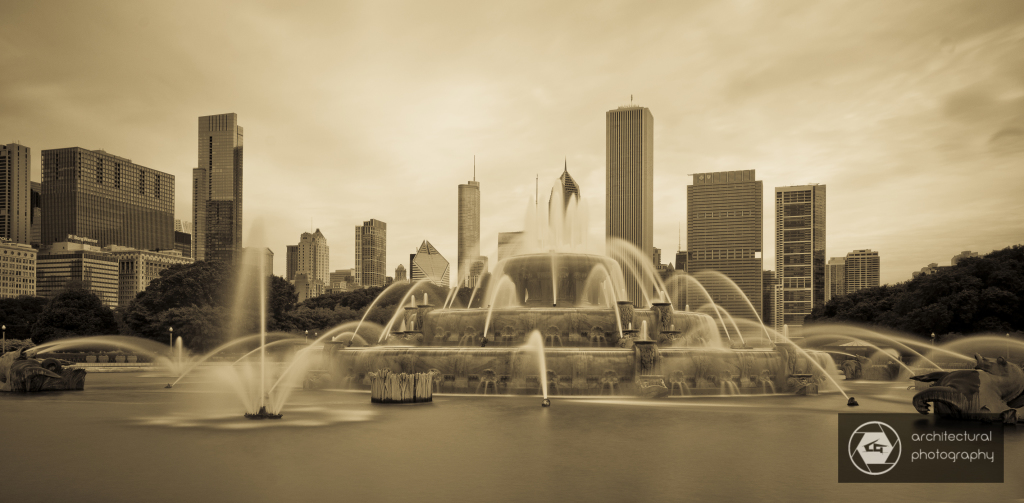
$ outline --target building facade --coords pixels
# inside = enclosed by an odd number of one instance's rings
[[[115,245],[140,249],[174,249],[174,216],[175,176],[136,164],[129,159],[116,156],[100,150],[93,151],[74,147],[42,151],[42,200],[47,201],[47,210],[42,213],[41,245],[46,246],[72,235],[96,239],[99,247]]]
[[[449,288],[449,280],[450,268],[449,263],[437,250],[429,241],[424,240],[416,253],[410,255],[410,279],[414,283],[422,279],[427,279],[434,284],[440,287]]]
[[[355,282],[355,269],[342,269],[329,273],[329,282],[326,288],[331,292],[339,292],[350,291],[358,288]]]
[[[776,283],[775,271],[765,270],[762,274],[762,324],[770,327],[774,327],[774,310],[775,292],[774,287]]]
[[[191,258],[192,250],[192,236],[190,233],[175,231],[174,234],[174,250],[179,252],[184,257]]]
[[[375,219],[366,221],[360,226],[355,226],[355,283],[362,287],[379,287],[384,286],[386,277],[386,223]]]
[[[31,244],[31,203],[32,197],[30,177],[30,170],[31,150],[27,147],[13,143],[6,145],[0,145],[0,239],[5,239],[16,243]]]
[[[774,320],[776,331],[786,324],[792,330],[803,325],[803,321],[813,308],[824,304],[826,293],[825,269],[826,223],[826,185],[811,184],[798,186],[780,187],[775,188],[775,261],[777,282],[782,285],[781,319]]]
[[[37,294],[36,282],[37,250],[26,244],[14,242],[6,239],[0,239],[0,298],[15,298],[21,296],[33,296]]]
[[[289,281],[294,281],[298,265],[298,245],[286,245],[286,274],[285,278]]]
[[[653,248],[653,116],[648,108],[636,106],[627,106],[606,112],[606,239],[610,241],[616,237],[637,247],[643,257],[652,257]],[[639,283],[629,270],[642,271],[642,264],[622,264],[628,297],[636,305],[643,305],[645,296],[642,291],[652,292],[653,285]],[[621,260],[631,261],[640,260],[630,257]]]
[[[180,264],[192,264],[194,260],[181,254],[179,250],[157,252],[122,248],[124,247],[111,247],[109,253],[118,260],[118,306],[127,306],[137,295],[145,290],[153,280],[158,278],[161,272],[172,266]]]
[[[757,180],[755,170],[693,174],[693,184],[687,186],[687,219],[688,271],[690,275],[699,275],[708,271],[717,271],[733,281],[742,293],[719,281],[706,282],[705,287],[713,302],[733,315],[755,321],[763,316],[762,217],[763,186],[761,181]],[[688,282],[687,296],[692,309],[697,309],[708,301],[701,290],[692,282]],[[756,317],[751,312],[750,304],[754,306]]]
[[[118,308],[119,296],[119,262],[117,257],[98,246],[99,240],[75,236],[66,236],[64,241],[53,243],[40,251],[37,258],[36,271],[36,290],[38,296],[52,298],[67,287],[69,283],[74,282],[98,296],[105,307]]]
[[[405,267],[403,264],[399,264],[396,268],[395,272],[394,281],[396,282],[407,281],[407,272]]]
[[[329,248],[326,239],[319,229],[312,233],[302,233],[297,248],[295,274],[305,274],[309,278],[317,280],[324,285],[328,285],[330,280],[329,275]]]
[[[847,294],[855,292],[862,289],[876,287],[880,285],[880,261],[879,252],[868,249],[863,250],[855,250],[847,254],[845,259],[846,265],[845,271],[846,289]]]
[[[480,183],[474,180],[458,186],[458,258],[458,286],[475,286],[479,280],[479,276],[471,274],[474,265],[480,255]]]
[[[41,243],[42,213],[41,201],[42,187],[41,182],[30,182],[31,187],[30,210],[30,240],[29,244],[38,249]]]
[[[519,254],[521,247],[524,234],[521,230],[517,232],[499,232],[498,238],[497,258],[498,262]]]
[[[297,302],[302,302],[306,300],[324,295],[327,289],[325,283],[321,280],[317,279],[306,273],[297,272],[293,283],[297,296]]]
[[[974,258],[979,257],[979,252],[964,251],[956,255],[951,258],[951,266],[956,266],[961,260],[969,258]]]
[[[844,257],[831,257],[826,265],[825,280],[825,301],[826,303],[835,298],[846,294],[846,286],[845,273],[846,263]]]
[[[195,249],[192,256],[197,260],[233,262],[242,248],[243,168],[243,129],[238,123],[237,115],[233,113],[198,117],[198,167],[193,170],[193,241]]]

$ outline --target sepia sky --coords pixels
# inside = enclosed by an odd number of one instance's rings
[[[482,253],[495,254],[497,232],[521,230],[537,174],[546,193],[567,162],[589,210],[592,239],[603,239],[605,194],[605,111],[631,102],[650,108],[654,116],[655,246],[674,257],[681,222],[685,247],[687,173],[755,169],[764,186],[764,267],[774,269],[773,191],[777,185],[827,184],[827,256],[868,248],[881,252],[883,284],[901,281],[932,261],[944,266],[960,250],[985,252],[1024,242],[1024,2],[862,1],[740,1],[695,2],[276,2],[7,2],[0,12],[0,143],[19,142],[32,149],[33,179],[38,181],[41,150],[76,146],[104,150],[176,176],[176,218],[191,220],[191,169],[197,165],[197,116],[236,112],[245,131],[244,208],[246,246],[269,246],[275,253],[275,273],[284,275],[285,249],[313,226],[328,238],[331,270],[354,266],[354,226],[373,217],[388,223],[388,274],[427,238],[450,262],[456,279],[457,185],[471,179],[474,154],[482,196]]]

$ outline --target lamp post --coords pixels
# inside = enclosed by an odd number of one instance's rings
[[[305,342],[309,343],[308,342],[308,330],[305,330],[304,334],[305,340]]]
[[[1007,342],[1006,347],[1006,351],[1007,357],[1006,355],[1006,360],[1009,361],[1010,357],[1010,339],[1009,341],[1010,334],[1006,333]]]
[[[930,338],[931,336],[931,342],[934,348],[936,335],[934,332],[932,332]]]
[[[173,355],[173,327],[169,327],[169,348]]]
[[[6,336],[5,334],[6,330],[6,326],[4,325],[0,325],[0,330],[2,330],[2,348],[0,348],[0,355],[5,354],[7,349],[6,344]]]

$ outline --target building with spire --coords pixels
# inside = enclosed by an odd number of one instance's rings
[[[458,241],[457,248],[458,286],[471,288],[476,286],[480,279],[480,211],[480,184],[475,179],[475,156],[474,159],[474,179],[458,186]],[[487,269],[485,261],[483,269]]]
[[[427,279],[439,287],[449,288],[449,281],[450,267],[448,262],[429,241],[424,240],[416,253],[410,255],[410,279],[414,283],[422,279]]]

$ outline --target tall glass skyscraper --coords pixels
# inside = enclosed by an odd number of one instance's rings
[[[706,290],[715,304],[725,309],[733,316],[755,320],[762,315],[763,304],[762,233],[762,182],[756,179],[755,170],[693,174],[693,184],[687,186],[687,226],[688,270],[690,275],[699,275],[705,271],[717,271],[733,281],[740,291],[721,281],[704,281]],[[709,300],[696,285],[688,283],[687,296],[691,309],[698,309]]]
[[[42,213],[41,245],[46,246],[56,242],[66,241],[69,235],[95,239],[99,247],[117,245],[145,250],[161,249],[169,250],[174,248],[174,216],[173,212],[175,179],[173,175],[135,164],[130,160],[100,150],[92,151],[74,147],[70,148],[46,150],[42,152],[42,200],[47,202],[46,211]]]
[[[653,252],[653,115],[647,107],[629,106],[606,111],[606,239],[619,238],[632,244],[639,249],[646,262],[650,262]],[[629,271],[643,271],[640,259],[623,258],[619,260],[634,260],[635,264],[621,264],[626,280],[628,298],[637,305],[643,305],[653,290],[653,284],[640,285]]]
[[[775,329],[780,331],[785,324],[792,330],[803,325],[803,321],[813,308],[824,304],[826,296],[826,266],[825,255],[826,237],[826,185],[811,184],[802,186],[779,187],[775,188],[776,266],[776,281],[781,287],[777,293],[782,297],[775,299],[780,317],[774,320]]]
[[[355,283],[362,287],[374,287],[385,286],[386,278],[386,223],[375,219],[366,221],[360,226],[355,226]]]
[[[18,144],[0,145],[0,237],[18,243],[29,244],[31,235],[31,203],[32,196],[30,178],[30,148]]]
[[[233,262],[242,247],[243,139],[243,129],[238,123],[236,113],[199,117],[198,128],[198,167],[193,170],[193,185],[194,259],[199,260]]]

